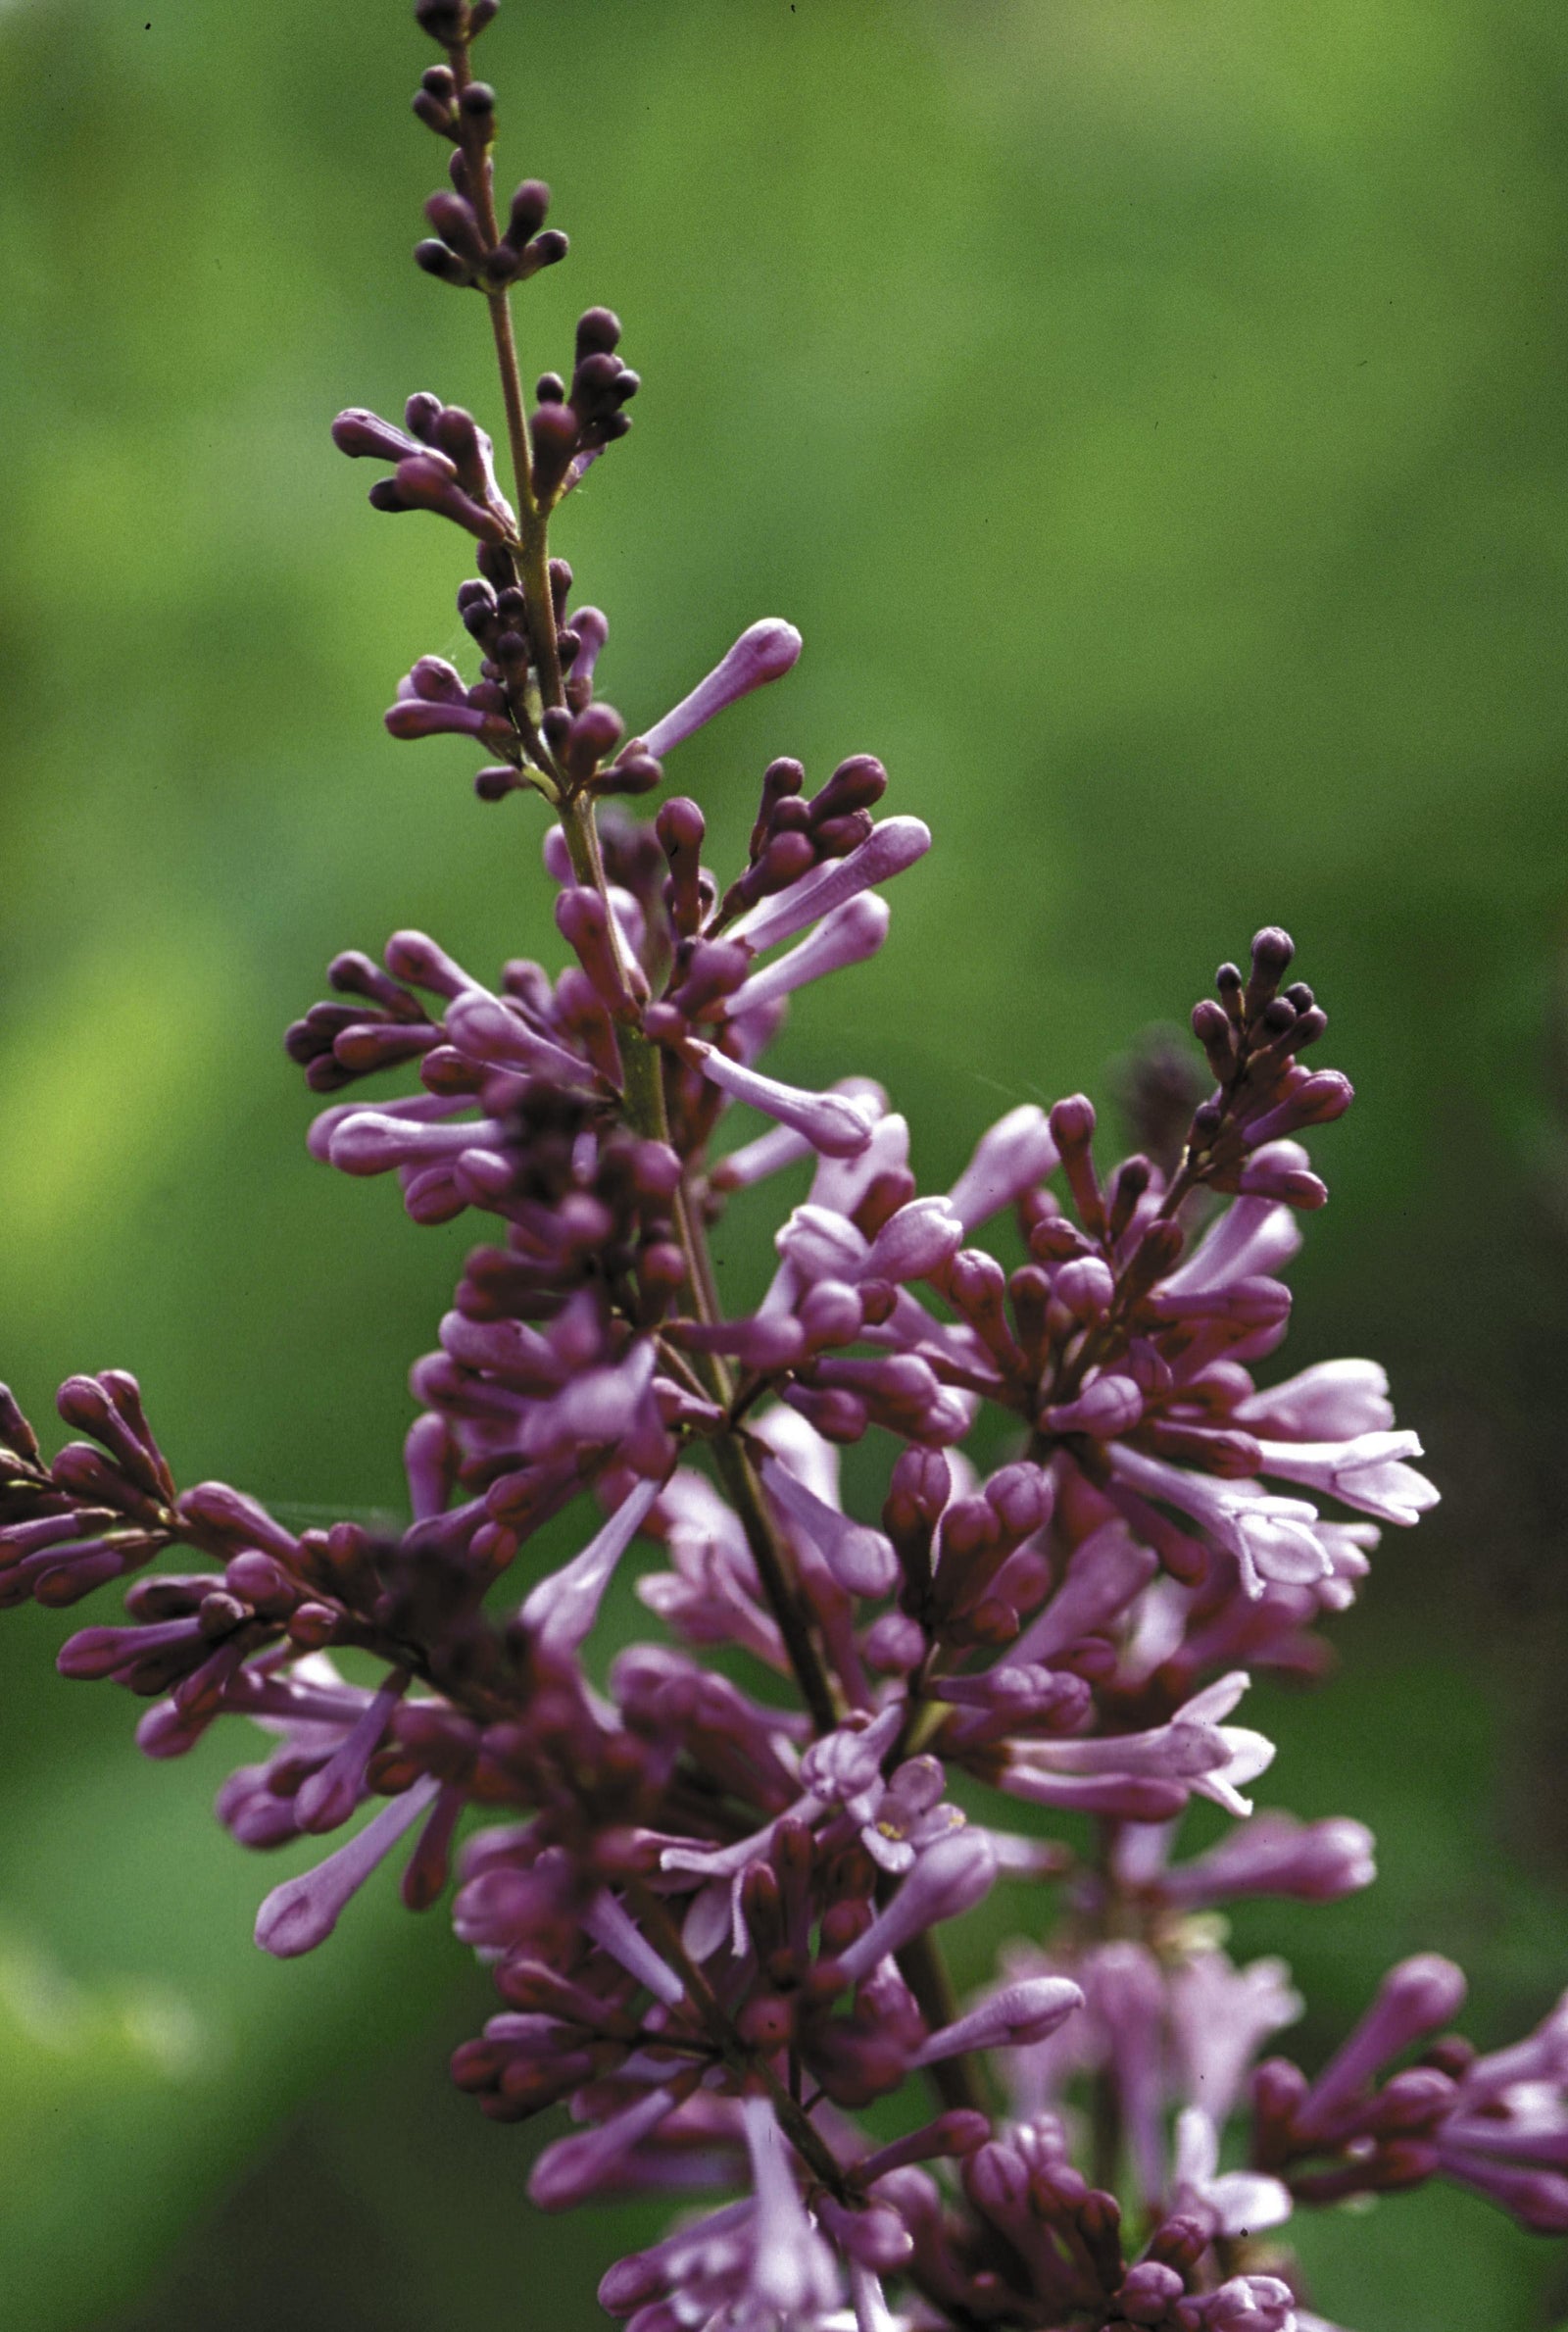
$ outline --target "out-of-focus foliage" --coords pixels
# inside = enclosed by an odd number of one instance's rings
[[[510,166],[550,178],[574,256],[524,295],[526,362],[560,363],[577,306],[610,301],[646,383],[633,435],[564,516],[560,544],[613,623],[606,685],[634,725],[663,709],[754,615],[788,614],[808,641],[799,673],[683,750],[670,776],[710,804],[721,858],[739,846],[765,758],[878,749],[940,847],[900,888],[890,949],[855,978],[852,1026],[808,1005],[784,1058],[806,1079],[865,1067],[898,1088],[933,1182],[1003,1105],[1089,1084],[1140,1025],[1175,1017],[1263,918],[1291,925],[1362,1101],[1321,1147],[1336,1193],[1298,1272],[1300,1359],[1348,1348],[1391,1359],[1449,1506],[1384,1553],[1334,1698],[1269,1709],[1283,1746],[1265,1799],[1372,1820],[1386,1876],[1370,1898],[1285,1923],[1323,2050],[1395,1954],[1429,1943],[1469,1961],[1480,2038],[1522,2029],[1568,1975],[1564,1821],[1549,1786],[1564,1650],[1565,1208],[1546,1033],[1564,899],[1568,16],[1531,0],[511,0],[486,44]],[[553,941],[532,808],[474,806],[457,746],[394,747],[377,716],[415,654],[454,648],[461,555],[433,524],[375,518],[325,435],[332,411],[428,386],[493,414],[481,311],[407,264],[441,153],[404,111],[423,55],[400,0],[14,0],[0,12],[3,887],[0,892],[0,1367],[37,1409],[68,1367],[132,1364],[178,1466],[337,1512],[395,1503],[407,1362],[429,1343],[457,1250],[304,1158],[305,1102],[276,1043],[334,949],[424,924],[479,968]],[[207,1823],[213,1766],[142,1766],[127,1746],[133,1711],[48,1672],[64,1623],[28,1611],[0,1635],[0,2248],[8,2327],[469,2327],[590,2322],[597,2267],[632,2237],[578,2223],[565,2244],[521,2203],[526,2137],[486,2127],[440,2083],[443,2049],[483,2012],[484,1985],[446,1937],[372,1889],[314,1960],[276,1967],[250,1948],[250,1910],[272,1874]],[[1364,2332],[1513,2332],[1562,2316],[1561,2266],[1491,2212],[1441,2197],[1308,2228],[1321,2307]],[[759,1269],[757,1213],[728,1241],[731,1269]]]

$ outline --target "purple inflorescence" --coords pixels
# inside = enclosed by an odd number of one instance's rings
[[[499,2122],[569,2109],[530,2179],[543,2209],[660,2190],[700,2211],[605,2276],[603,2303],[639,2332],[924,2332],[984,2324],[1075,2332],[1313,2332],[1280,2230],[1296,2208],[1455,2180],[1545,2233],[1568,2232],[1568,1999],[1518,2044],[1485,2057],[1447,2031],[1465,1987],[1447,1960],[1407,1960],[1315,2076],[1264,2051],[1302,2008],[1279,1960],[1233,1964],[1214,1910],[1247,1895],[1331,1903],[1373,1878],[1373,1839],[1357,1821],[1252,1811],[1274,1745],[1235,1717],[1255,1673],[1321,1674],[1324,1621],[1352,1602],[1384,1524],[1410,1525],[1436,1499],[1370,1361],[1275,1375],[1302,1217],[1327,1197],[1299,1137],[1349,1105],[1348,1079],[1306,1063],[1328,1022],[1275,927],[1192,1014],[1207,1078],[1162,1055],[1130,1099],[1149,1148],[1109,1166],[1086,1097],[1007,1112],[947,1191],[921,1191],[906,1123],[868,1077],[805,1091],[760,1067],[797,990],[871,958],[889,933],[887,889],[930,845],[919,819],[878,816],[887,773],[855,754],[811,791],[799,762],[770,763],[740,867],[710,870],[698,805],[674,796],[642,825],[599,804],[660,787],[663,756],[800,654],[792,625],[756,622],[674,708],[636,733],[593,692],[609,627],[546,546],[548,515],[628,423],[616,318],[587,310],[568,375],[545,374],[528,416],[504,321],[510,288],[564,254],[541,183],[524,181],[500,224],[493,180],[494,97],[468,61],[495,0],[419,0],[418,21],[443,49],[414,106],[453,154],[419,265],[488,301],[503,356],[516,506],[471,415],[419,394],[397,426],[356,410],[333,426],[341,450],[389,465],[371,502],[445,517],[479,546],[458,603],[478,671],[421,657],[386,718],[396,737],[466,736],[488,756],[480,797],[542,796],[560,947],[481,978],[417,931],[340,956],[286,1045],[319,1097],[310,1152],[351,1177],[394,1175],[415,1223],[489,1217],[413,1386],[407,1528],[290,1527],[222,1484],[177,1489],[128,1374],[70,1378],[58,1405],[75,1439],[51,1459],[0,1388],[0,1602],[63,1606],[128,1577],[124,1624],[85,1627],[59,1656],[66,1676],[118,1681],[149,1704],[137,1736],[149,1757],[177,1757],[228,1716],[267,1737],[220,1791],[218,1816],[243,1846],[332,1842],[262,1903],[256,1941],[283,1959],[319,1947],[390,1861],[412,1910],[450,1894],[455,1930],[490,1966],[501,2006],[453,2060],[456,2082]],[[732,1194],[794,1168],[770,1282],[749,1312],[725,1308],[708,1242]],[[1005,1880],[1037,1889],[1028,1934],[967,2007],[952,1997],[938,1936]],[[661,1630],[601,1663],[594,1635],[620,1570]],[[839,1451],[870,1439],[880,1495],[847,1506]],[[542,1571],[533,1540],[569,1508],[581,1551]],[[1196,1854],[1179,1837],[1195,1797],[1232,1825]],[[880,2144],[858,2116],[897,2091],[906,2134]],[[1004,1461],[983,1473],[967,1450],[984,1412]]]

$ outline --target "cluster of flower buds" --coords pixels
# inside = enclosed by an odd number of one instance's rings
[[[1471,2186],[1540,2234],[1568,2233],[1568,1995],[1526,2040],[1484,2058],[1457,2035],[1440,2033],[1463,2003],[1467,1985],[1458,1967],[1435,1955],[1422,1955],[1391,1969],[1364,2018],[1313,2081],[1286,2059],[1272,2059],[1258,2067],[1252,2083],[1253,2160],[1287,2180],[1298,2198],[1319,2204],[1412,2188],[1438,2175]],[[1415,2061],[1390,2073],[1390,2063],[1421,2043]]]
[[[1328,1018],[1303,981],[1281,990],[1280,983],[1294,957],[1294,942],[1278,927],[1266,927],[1253,940],[1250,976],[1245,977],[1234,964],[1222,964],[1215,978],[1220,1001],[1204,1000],[1194,1008],[1193,1022],[1218,1089],[1195,1114],[1186,1156],[1187,1178],[1217,1190],[1274,1196],[1301,1209],[1321,1206],[1328,1194],[1319,1179],[1289,1159],[1258,1157],[1259,1149],[1343,1115],[1353,1097],[1349,1082],[1340,1071],[1307,1071],[1298,1057],[1325,1033]]]
[[[596,456],[629,429],[632,422],[623,409],[640,387],[639,377],[614,354],[622,332],[618,319],[608,308],[587,309],[576,324],[573,372],[568,384],[553,372],[541,375],[536,385],[537,404],[530,418],[534,490],[541,507],[548,508],[581,476]]]
[[[541,180],[523,180],[512,196],[507,226],[493,242],[484,232],[476,206],[464,189],[471,183],[468,164],[460,152],[452,160],[453,190],[438,190],[425,201],[425,216],[436,232],[416,245],[414,257],[423,271],[453,284],[495,290],[523,280],[566,256],[568,239],[562,231],[543,227],[550,206],[550,189]],[[485,84],[473,83],[458,96],[449,69],[438,67],[427,70],[415,105],[421,119],[455,143],[461,141],[466,121],[487,122],[492,109],[491,94]]]
[[[1116,2332],[1135,2326],[1172,2332],[1292,2332],[1297,2323],[1290,2287],[1274,2275],[1238,2274],[1195,2290],[1193,2270],[1210,2246],[1211,2232],[1201,2217],[1177,2209],[1160,2216],[1135,2258],[1126,2257],[1121,2208],[1113,2192],[1092,2185],[1074,2163],[1061,2122],[1047,2113],[1017,2124],[965,2157],[961,2170],[968,2224],[955,2223],[928,2173],[906,2171],[898,2181],[899,2196],[915,2231],[914,2272],[952,2319],[1092,2324]]]
[[[499,12],[499,0],[416,0],[414,12],[416,23],[428,36],[450,52],[465,49],[494,21]]]
[[[432,393],[422,391],[409,399],[402,428],[364,409],[349,409],[338,416],[331,428],[335,445],[350,458],[375,458],[394,464],[391,477],[377,481],[370,490],[371,507],[392,513],[423,508],[448,519],[484,544],[499,544],[515,532],[516,519],[496,481],[492,441],[464,408],[446,405]]]
[[[435,509],[479,544],[458,605],[481,672],[421,657],[386,719],[395,736],[468,735],[490,753],[481,798],[533,788],[561,817],[545,844],[564,967],[513,962],[489,987],[420,932],[340,956],[286,1047],[320,1096],[310,1151],[354,1178],[394,1174],[416,1223],[492,1219],[412,1381],[408,1527],[289,1530],[251,1498],[216,1483],[177,1493],[127,1375],[71,1378],[59,1400],[75,1441],[49,1463],[12,1396],[0,1390],[0,1603],[67,1604],[131,1573],[126,1625],[86,1627],[60,1654],[62,1671],[150,1698],[139,1744],[168,1759],[232,1716],[270,1736],[220,1793],[219,1817],[245,1847],[346,1834],[262,1904],[257,1941],[281,1958],[318,1948],[396,1849],[411,1909],[453,1891],[455,1932],[491,1966],[502,2005],[453,2072],[499,2122],[568,2109],[530,2181],[546,2209],[626,2193],[740,2192],[607,2276],[604,2305],[644,2332],[897,2332],[997,2324],[1046,2332],[1322,2332],[1276,2234],[1295,2208],[1450,2177],[1544,2232],[1568,2231],[1568,2003],[1524,2043],[1484,2058],[1441,2030],[1463,1987],[1445,1960],[1407,1962],[1316,2080],[1260,2051],[1300,2007],[1278,1961],[1236,1967],[1217,1945],[1216,1908],[1248,1895],[1330,1904],[1371,1881],[1372,1840],[1358,1822],[1252,1811],[1274,1745],[1232,1719],[1256,1669],[1321,1672],[1320,1621],[1351,1602],[1384,1523],[1412,1524],[1435,1498],[1375,1364],[1339,1361],[1260,1383],[1291,1313],[1283,1272],[1325,1191],[1297,1137],[1348,1104],[1348,1080],[1301,1065],[1327,1021],[1272,927],[1193,1016],[1214,1089],[1201,1099],[1166,1054],[1141,1078],[1146,1148],[1102,1173],[1087,1098],[1009,1110],[946,1191],[920,1190],[906,1122],[866,1076],[808,1092],[759,1067],[797,990],[874,956],[890,926],[883,887],[929,847],[918,819],[875,819],[887,773],[858,753],[812,793],[797,761],[769,765],[743,865],[727,881],[703,864],[703,812],[676,797],[647,825],[596,815],[597,797],[650,792],[667,755],[729,703],[791,670],[802,643],[785,621],[757,622],[674,708],[637,735],[593,691],[609,627],[545,543],[544,517],[626,420],[615,318],[584,315],[570,382],[547,374],[517,456],[519,520],[472,416],[421,395],[397,428],[362,411],[338,417],[339,446],[391,464],[376,507]],[[467,66],[494,0],[419,0],[418,20],[446,51],[415,106],[457,150],[423,264],[489,296],[562,253],[534,180],[494,227],[491,94]],[[965,2009],[951,1997],[937,1937],[1003,1880],[1059,1889],[1057,1925]],[[810,1179],[778,1227],[774,1276],[751,1310],[726,1311],[708,1241],[731,1195],[798,1167]],[[589,1659],[605,1601],[624,1566],[662,1638]],[[935,2114],[879,2145],[857,2117],[878,2099],[929,2083]],[[1200,1854],[1175,1859],[1195,1796],[1236,1825]],[[531,1551],[542,1524],[572,1510],[581,1547],[552,1571]],[[869,1439],[870,1504],[846,1503],[839,1451]],[[1251,2166],[1220,2171],[1222,2134],[1250,2099]],[[1042,1816],[1084,1817],[1090,1849],[1040,1833]],[[361,1080],[401,1069],[416,1090],[341,1097]]]
[[[452,191],[439,190],[426,202],[425,213],[435,234],[416,246],[415,260],[426,272],[449,282],[497,294],[564,258],[569,247],[564,233],[545,227],[551,190],[539,180],[523,180],[512,197],[506,228],[497,228],[491,150],[496,132],[494,90],[472,76],[467,50],[497,15],[499,0],[421,0],[416,12],[423,30],[447,52],[447,62],[426,70],[412,103],[415,114],[429,129],[458,149],[451,158]]]
[[[166,1460],[148,1426],[135,1378],[116,1369],[96,1377],[73,1376],[59,1389],[58,1408],[65,1422],[93,1438],[70,1443],[45,1464],[35,1433],[9,1390],[0,1385],[0,1608],[33,1600],[50,1609],[70,1606],[97,1588],[143,1567],[175,1537],[174,1487]]]

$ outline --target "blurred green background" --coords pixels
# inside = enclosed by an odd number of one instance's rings
[[[1568,1185],[1559,1077],[1568,529],[1568,19],[1557,0],[510,0],[483,57],[502,93],[503,169],[548,176],[574,254],[522,298],[525,363],[561,364],[579,306],[612,303],[645,382],[633,433],[563,515],[558,543],[613,624],[603,683],[635,726],[653,719],[760,613],[788,614],[808,642],[799,672],[680,751],[671,778],[708,802],[721,866],[735,858],[766,757],[879,750],[939,849],[902,883],[886,954],[801,1010],[778,1059],[805,1081],[874,1070],[912,1115],[922,1178],[938,1188],[1003,1107],[1088,1085],[1141,1027],[1175,1017],[1264,918],[1291,926],[1361,1101],[1319,1146],[1336,1193],[1298,1268],[1298,1361],[1352,1350],[1385,1357],[1448,1502],[1418,1535],[1387,1543],[1330,1699],[1254,1695],[1282,1746],[1263,1802],[1364,1815],[1380,1833],[1382,1884],[1350,1905],[1240,1922],[1245,1949],[1287,1948],[1314,2004],[1299,2048],[1321,2053],[1394,1955],[1431,1944],[1468,1962],[1478,2038],[1517,2033],[1568,1977],[1568,1814],[1562,1806]],[[134,1365],[182,1479],[218,1474],[308,1513],[396,1506],[407,1363],[429,1344],[462,1243],[307,1161],[307,1102],[277,1044],[334,949],[424,925],[477,968],[554,942],[532,805],[478,808],[460,745],[394,746],[378,715],[416,654],[455,650],[462,543],[433,521],[376,519],[325,433],[333,411],[429,386],[494,416],[482,311],[407,263],[441,157],[405,109],[428,51],[393,0],[13,0],[0,11],[3,820],[0,824],[0,1365],[37,1415],[69,1368]],[[234,1746],[161,1769],[130,1751],[134,1705],[53,1677],[66,1621],[27,1610],[0,1626],[0,2313],[11,2332],[587,2326],[598,2273],[650,2220],[539,2220],[521,2199],[534,2134],[493,2129],[444,2086],[445,2051],[486,2013],[487,1986],[448,1934],[369,1888],[326,1951],[283,1967],[253,1951],[251,1910],[278,1868],[240,1854],[206,1811]],[[1321,2307],[1359,2332],[1516,2332],[1568,2317],[1562,2254],[1446,2192],[1304,2229]],[[744,1279],[767,1226],[754,1214],[727,1243]]]

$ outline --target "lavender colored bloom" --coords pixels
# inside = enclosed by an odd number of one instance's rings
[[[913,2060],[922,2066],[976,2048],[1015,2047],[1039,2044],[1084,2002],[1081,1988],[1066,1979],[1043,1977],[1008,1985],[926,2042]]]
[[[1279,2179],[1249,2171],[1219,2172],[1219,2133],[1209,2111],[1196,2107],[1185,2109],[1177,2118],[1172,2178],[1173,2202],[1177,2210],[1200,2215],[1216,2234],[1230,2240],[1248,2237],[1287,2222],[1294,2208],[1289,2191]]]
[[[749,914],[734,930],[753,952],[762,952],[836,910],[850,900],[913,865],[930,848],[931,836],[922,821],[906,816],[883,820],[869,837],[841,862],[819,868]]]
[[[550,812],[551,962],[512,961],[487,984],[423,932],[396,932],[379,963],[347,949],[284,1041],[320,1108],[309,1150],[352,1180],[393,1176],[412,1221],[484,1220],[413,1388],[408,1523],[288,1528],[246,1493],[214,1482],[180,1490],[124,1372],[67,1379],[55,1455],[0,1387],[0,1603],[62,1607],[122,1584],[125,1624],[85,1626],[60,1652],[61,1672],[145,1699],[137,1743],[163,1761],[241,1717],[268,1745],[221,1785],[218,1817],[249,1849],[342,1832],[335,1851],[266,1897],[256,1940],[279,1958],[316,1948],[397,1847],[411,1910],[452,1892],[453,1931],[490,1970],[497,2009],[453,2055],[454,2081],[498,2122],[564,2107],[572,2126],[537,2157],[529,2193],[546,2209],[658,2192],[707,2208],[606,2275],[601,2297],[638,2332],[918,2332],[990,2324],[1062,2332],[1323,2332],[1255,2239],[1300,2208],[1456,2180],[1541,2232],[1568,2232],[1568,2007],[1491,2057],[1445,2032],[1464,1980],[1433,1955],[1404,1962],[1316,2078],[1259,2051],[1301,2006],[1281,1961],[1231,1964],[1209,1912],[1246,1895],[1328,1903],[1371,1881],[1373,1841],[1358,1822],[1251,1812],[1273,1744],[1229,1720],[1255,1673],[1323,1674],[1323,1621],[1352,1601],[1384,1523],[1412,1524],[1436,1498],[1373,1362],[1332,1362],[1260,1383],[1288,1329],[1300,1223],[1328,1195],[1298,1135],[1348,1106],[1345,1076],[1305,1063],[1328,1020],[1273,925],[1192,1014],[1211,1092],[1171,1071],[1139,1152],[1112,1164],[1085,1095],[1007,1110],[944,1195],[922,1189],[909,1125],[868,1076],[803,1091],[762,1066],[795,996],[878,952],[892,924],[881,887],[930,847],[920,819],[876,814],[889,772],[855,753],[814,786],[792,758],[768,763],[738,865],[710,866],[703,810],[675,795],[642,823],[619,805],[662,786],[662,756],[800,655],[790,624],[755,623],[685,699],[639,737],[595,691],[609,625],[551,548],[551,520],[591,464],[630,426],[619,319],[586,308],[565,365],[525,395],[503,324],[510,295],[566,252],[537,178],[498,195],[495,98],[468,57],[496,0],[417,0],[416,19],[439,49],[414,103],[448,166],[416,263],[489,305],[504,368],[514,496],[474,417],[421,393],[397,425],[355,408],[333,425],[343,452],[386,464],[373,505],[441,515],[474,545],[457,610],[478,668],[419,656],[386,717],[394,737],[462,736],[482,749],[481,801]],[[989,1989],[956,2009],[942,1934],[1004,1878],[1059,1886]],[[729,1305],[710,1237],[731,1196],[796,1167],[774,1274],[750,1310]],[[601,1659],[605,1599],[636,1537],[657,1552],[634,1590],[663,1633]],[[1078,1839],[1007,1826],[1016,1802],[1094,1818]],[[1194,1795],[1243,1826],[1177,1860]],[[544,1568],[539,1533],[594,1501],[569,1561]],[[1250,2109],[1250,2166],[1220,2169],[1227,2123]],[[860,2115],[895,2096],[901,2137],[881,2144]],[[736,1147],[725,1118],[740,1102],[773,1122]],[[366,1102],[347,1089],[386,1071],[402,1086]]]
[[[729,1016],[736,1018],[768,1006],[805,985],[869,959],[882,947],[890,927],[891,912],[878,895],[865,891],[828,913],[799,945],[745,980],[728,1003]]]
[[[1192,2107],[1200,2109],[1215,2129],[1223,2127],[1239,2101],[1247,2075],[1264,2041],[1301,2016],[1304,2003],[1292,1987],[1284,1961],[1266,1958],[1238,1969],[1222,1951],[1195,1951],[1173,1970],[1168,1984],[1170,2020],[1181,2092]]]
[[[1362,2087],[1390,2059],[1448,2021],[1463,2003],[1466,1987],[1461,1970],[1437,1955],[1423,1955],[1399,1964],[1385,1980],[1370,2010],[1315,2081],[1295,2117],[1297,2130],[1316,2136],[1332,2130]]]
[[[572,1563],[539,1582],[525,1600],[518,1617],[540,1654],[554,1661],[570,1661],[593,1628],[603,1597],[616,1565],[654,1503],[662,1484],[647,1480],[632,1490],[588,1547]]]
[[[1438,1501],[1438,1492],[1404,1460],[1422,1454],[1418,1436],[1407,1432],[1373,1432],[1336,1443],[1258,1442],[1266,1471],[1331,1495],[1384,1521],[1411,1525]]]
[[[686,1056],[704,1076],[733,1098],[747,1102],[804,1136],[819,1152],[834,1157],[856,1157],[865,1150],[871,1136],[871,1124],[858,1105],[838,1094],[806,1093],[748,1068],[701,1040],[687,1039]]]
[[[777,1459],[768,1459],[760,1470],[765,1487],[789,1519],[803,1529],[824,1558],[837,1582],[852,1594],[880,1598],[890,1592],[899,1573],[892,1546],[883,1534],[848,1519],[837,1509],[818,1498]]]
[[[1045,1111],[1030,1103],[1015,1109],[983,1135],[969,1164],[949,1194],[949,1206],[967,1231],[1013,1202],[1028,1188],[1047,1180],[1059,1162]]]
[[[1193,1861],[1162,1872],[1157,1883],[1164,1901],[1187,1907],[1212,1905],[1238,1895],[1282,1895],[1314,1902],[1329,1902],[1370,1885],[1375,1877],[1372,1836],[1365,1826],[1348,1817],[1333,1817],[1303,1825],[1285,1813],[1256,1814],[1247,1825]]]
[[[1146,1777],[1175,1786],[1183,1802],[1189,1789],[1208,1797],[1242,1818],[1252,1811],[1239,1789],[1268,1767],[1274,1756],[1273,1745],[1258,1733],[1219,1722],[1236,1706],[1250,1679],[1236,1671],[1196,1696],[1170,1723],[1142,1734],[1111,1734],[1074,1739],[1013,1742],[1002,1785],[1014,1795],[1054,1804],[1052,1776],[1056,1774],[1105,1776],[1120,1780]]]
[[[803,643],[795,626],[774,618],[758,621],[744,632],[710,674],[646,733],[643,741],[648,751],[660,757],[684,740],[722,710],[759,687],[787,673],[798,660]]]
[[[1568,2234],[1568,1999],[1566,1995],[1527,2040],[1470,2061],[1458,2078],[1450,2112],[1436,2136],[1441,2173],[1471,2187],[1502,2207],[1534,2232],[1554,2235]]]
[[[861,1979],[882,1960],[892,1956],[939,1922],[960,1915],[985,1897],[997,1875],[994,1851],[983,1831],[965,1827],[946,1832],[919,1857],[889,1905],[839,1958],[842,1969],[854,1982]]]
[[[789,2323],[832,2305],[838,2296],[838,2280],[831,2252],[813,2227],[802,2202],[789,2161],[789,2154],[767,2100],[754,2096],[744,2100],[743,2111],[754,2185],[752,2254],[749,2265],[749,2295],[760,2307]]]
[[[1204,2299],[1182,2302],[1173,2320],[1186,2332],[1298,2332],[1299,2322],[1289,2286],[1276,2276],[1245,2275],[1232,2278]]]
[[[1118,1444],[1112,1461],[1118,1480],[1141,1494],[1175,1506],[1205,1527],[1236,1560],[1248,1594],[1259,1596],[1267,1583],[1308,1586],[1330,1575],[1332,1563],[1318,1531],[1318,1511],[1306,1502],[1263,1492],[1250,1485],[1193,1473]]]
[[[661,2084],[650,2089],[600,2126],[560,2141],[547,2149],[536,2163],[529,2179],[529,2198],[541,2208],[552,2210],[569,2208],[604,2190],[626,2156],[668,2117],[677,2100]]]
[[[1390,1430],[1395,1420],[1386,1372],[1376,1362],[1348,1360],[1319,1364],[1238,1406],[1237,1419],[1251,1429],[1282,1439],[1307,1442],[1339,1440]]]
[[[256,1943],[277,1958],[292,1958],[316,1948],[329,1936],[350,1900],[433,1801],[440,1784],[432,1777],[415,1785],[402,1797],[391,1801],[345,1845],[311,1871],[275,1887],[263,1904],[256,1921]]]

